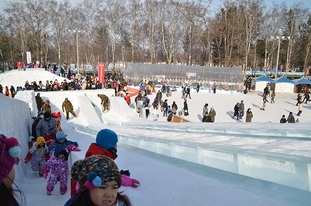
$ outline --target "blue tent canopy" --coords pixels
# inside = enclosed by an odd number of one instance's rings
[[[296,80],[295,83],[296,85],[303,84],[311,84],[311,81],[304,77],[301,78]]]
[[[286,83],[295,84],[295,82],[291,80],[284,76],[281,77],[274,82],[274,83],[278,84],[276,83]]]
[[[274,82],[274,80],[270,78],[265,75],[263,75],[255,79],[256,82]]]

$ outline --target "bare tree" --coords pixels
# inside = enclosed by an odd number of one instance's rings
[[[65,36],[67,33],[68,27],[68,23],[67,18],[69,13],[70,7],[68,3],[69,2],[59,3],[55,2],[57,1],[51,1],[48,5],[49,8],[49,12],[47,12],[51,20],[52,28],[52,33],[54,34],[55,40],[57,46],[58,58],[58,64],[62,63],[62,47],[64,44]],[[47,57],[46,55],[45,60],[46,61],[47,61]],[[45,48],[48,49],[48,48],[49,47]],[[47,54],[47,50],[46,53]]]
[[[159,35],[157,28],[159,28],[160,18],[160,13],[159,15],[160,10],[159,5],[160,7],[160,3],[156,1],[152,0],[146,0],[145,4],[145,8],[147,19],[148,17],[148,34],[147,32],[148,38],[148,47],[150,55],[150,62],[152,63],[156,63],[157,61],[157,55],[159,47],[158,40]]]
[[[259,30],[260,24],[262,21],[262,13],[263,11],[262,0],[250,0],[252,1],[246,0],[240,0],[240,3],[241,11],[244,15],[245,35],[245,45],[246,49],[245,54],[245,68],[248,69],[249,61],[249,56],[251,45],[254,44],[257,39],[259,35]]]
[[[160,14],[160,25],[161,25],[160,29],[162,44],[163,51],[165,55],[165,59],[166,63],[170,64],[174,61],[173,60],[174,55],[180,47],[180,38],[177,38],[182,34],[179,21],[182,17],[180,13],[180,12],[177,11],[175,7],[172,7],[169,2],[167,2],[164,0],[161,4],[160,9],[161,13]]]
[[[23,4],[14,3],[10,3],[12,4],[9,4],[5,11],[6,11],[8,21],[7,28],[10,28],[12,31],[12,33],[16,33],[18,35],[20,42],[19,41],[21,56],[22,62],[26,62],[25,55],[26,57],[26,51],[28,51],[28,36],[29,30],[25,24],[24,20],[24,16],[22,15],[24,8]]]

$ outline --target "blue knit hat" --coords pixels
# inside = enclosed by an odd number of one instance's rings
[[[66,153],[66,149],[62,146],[58,144],[56,144],[54,152],[54,156],[56,157],[60,154],[65,154]]]
[[[62,131],[58,131],[56,134],[56,137],[57,141],[61,141],[65,140],[67,135]]]
[[[96,143],[101,147],[105,149],[109,149],[115,147],[118,141],[118,137],[116,133],[113,131],[109,129],[101,129],[97,134],[96,139]]]

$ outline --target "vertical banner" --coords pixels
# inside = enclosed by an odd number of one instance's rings
[[[28,64],[32,63],[31,58],[31,52],[29,51],[26,52],[27,64]]]
[[[107,66],[103,63],[99,63],[98,66],[98,81],[101,83],[105,83],[105,66]]]

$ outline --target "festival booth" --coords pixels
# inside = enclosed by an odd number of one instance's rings
[[[310,85],[311,83],[311,81],[304,77],[301,78],[296,80],[293,81],[295,81],[295,85],[303,84],[308,85]]]
[[[270,90],[274,90],[277,93],[294,93],[295,83],[295,82],[291,80],[284,76],[283,76],[279,78],[271,84]]]
[[[265,75],[263,75],[259,77],[254,79],[255,81],[255,91],[263,91],[265,87],[269,84],[274,82],[275,81]]]
[[[295,92],[299,92],[303,90],[302,89],[306,86],[307,90],[309,87],[310,89],[311,81],[304,77],[301,78],[293,81],[295,81],[295,85],[296,89],[295,87]]]

